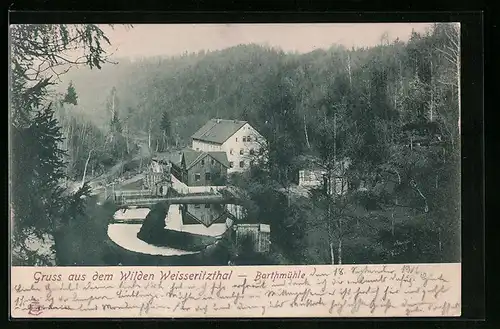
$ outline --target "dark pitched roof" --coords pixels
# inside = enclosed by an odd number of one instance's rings
[[[197,151],[189,149],[184,149],[182,155],[184,158],[186,169],[188,169],[195,165],[199,161],[208,156],[212,157],[226,167],[229,168],[229,162],[227,158],[227,154],[225,152],[221,151],[206,152],[202,151]]]
[[[205,141],[215,143],[222,144],[248,122],[244,121],[234,120],[214,119],[211,119],[195,133],[192,136],[193,139]]]
[[[209,155],[222,164],[226,167],[229,168],[230,166],[227,156],[226,152],[218,151],[214,151],[212,152],[208,152]]]
[[[192,165],[204,152],[200,151],[190,150],[192,149],[187,149],[182,151],[182,157],[184,160],[186,167],[186,168],[190,168]]]

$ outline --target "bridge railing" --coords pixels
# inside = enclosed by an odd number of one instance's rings
[[[125,199],[123,200],[123,204],[125,204],[129,206],[138,206],[142,207],[151,206],[156,204],[160,202],[163,202],[168,201],[168,198],[136,198],[132,199]]]
[[[113,194],[117,197],[121,197],[140,196],[152,196],[154,195],[154,191],[150,190],[116,190]]]
[[[148,190],[118,190],[113,192],[112,197],[115,202],[121,205],[126,204],[130,204],[131,201],[137,199],[148,199],[152,197],[157,197],[154,193],[154,191]]]

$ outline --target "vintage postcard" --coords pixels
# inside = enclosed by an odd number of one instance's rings
[[[12,318],[121,318],[398,317],[456,317],[461,315],[460,76],[460,23],[264,24],[10,25],[10,45],[9,192],[11,252],[10,307]]]

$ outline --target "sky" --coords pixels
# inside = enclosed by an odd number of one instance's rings
[[[326,49],[335,44],[343,45],[349,48],[354,47],[371,47],[380,43],[382,35],[387,32],[389,42],[398,38],[403,41],[407,41],[412,31],[422,32],[433,23],[337,23],[325,24],[309,23],[307,24],[138,24],[130,28],[120,25],[116,25],[112,28],[106,25],[101,27],[109,38],[112,44],[108,50],[113,53],[113,57],[127,57],[134,58],[139,57],[179,55],[185,52],[197,52],[203,50],[218,50],[242,44],[255,43],[280,48],[285,51],[304,53],[319,49]]]

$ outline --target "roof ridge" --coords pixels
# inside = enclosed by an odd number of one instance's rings
[[[219,120],[222,121],[239,122],[249,122],[245,120],[230,119],[214,118],[210,120],[212,121],[216,120],[215,121]]]
[[[212,152],[207,152],[208,156],[215,160],[224,166],[228,168],[229,168],[229,161],[228,161],[226,152],[222,151],[210,151]],[[214,154],[218,154],[224,156],[227,162],[228,163],[223,163],[221,160],[214,157]]]
[[[232,136],[244,126],[250,123],[248,121],[224,119],[212,118],[192,136],[193,140],[198,140],[210,142],[218,144],[223,144],[226,140]]]
[[[210,132],[210,131],[216,127],[218,122],[215,122],[211,127],[202,133],[202,135],[204,135]]]
[[[204,155],[208,155],[209,154],[203,151],[197,151],[201,153],[196,157],[194,161],[192,161],[190,165],[186,168],[189,169],[194,166],[197,162],[201,160]]]

